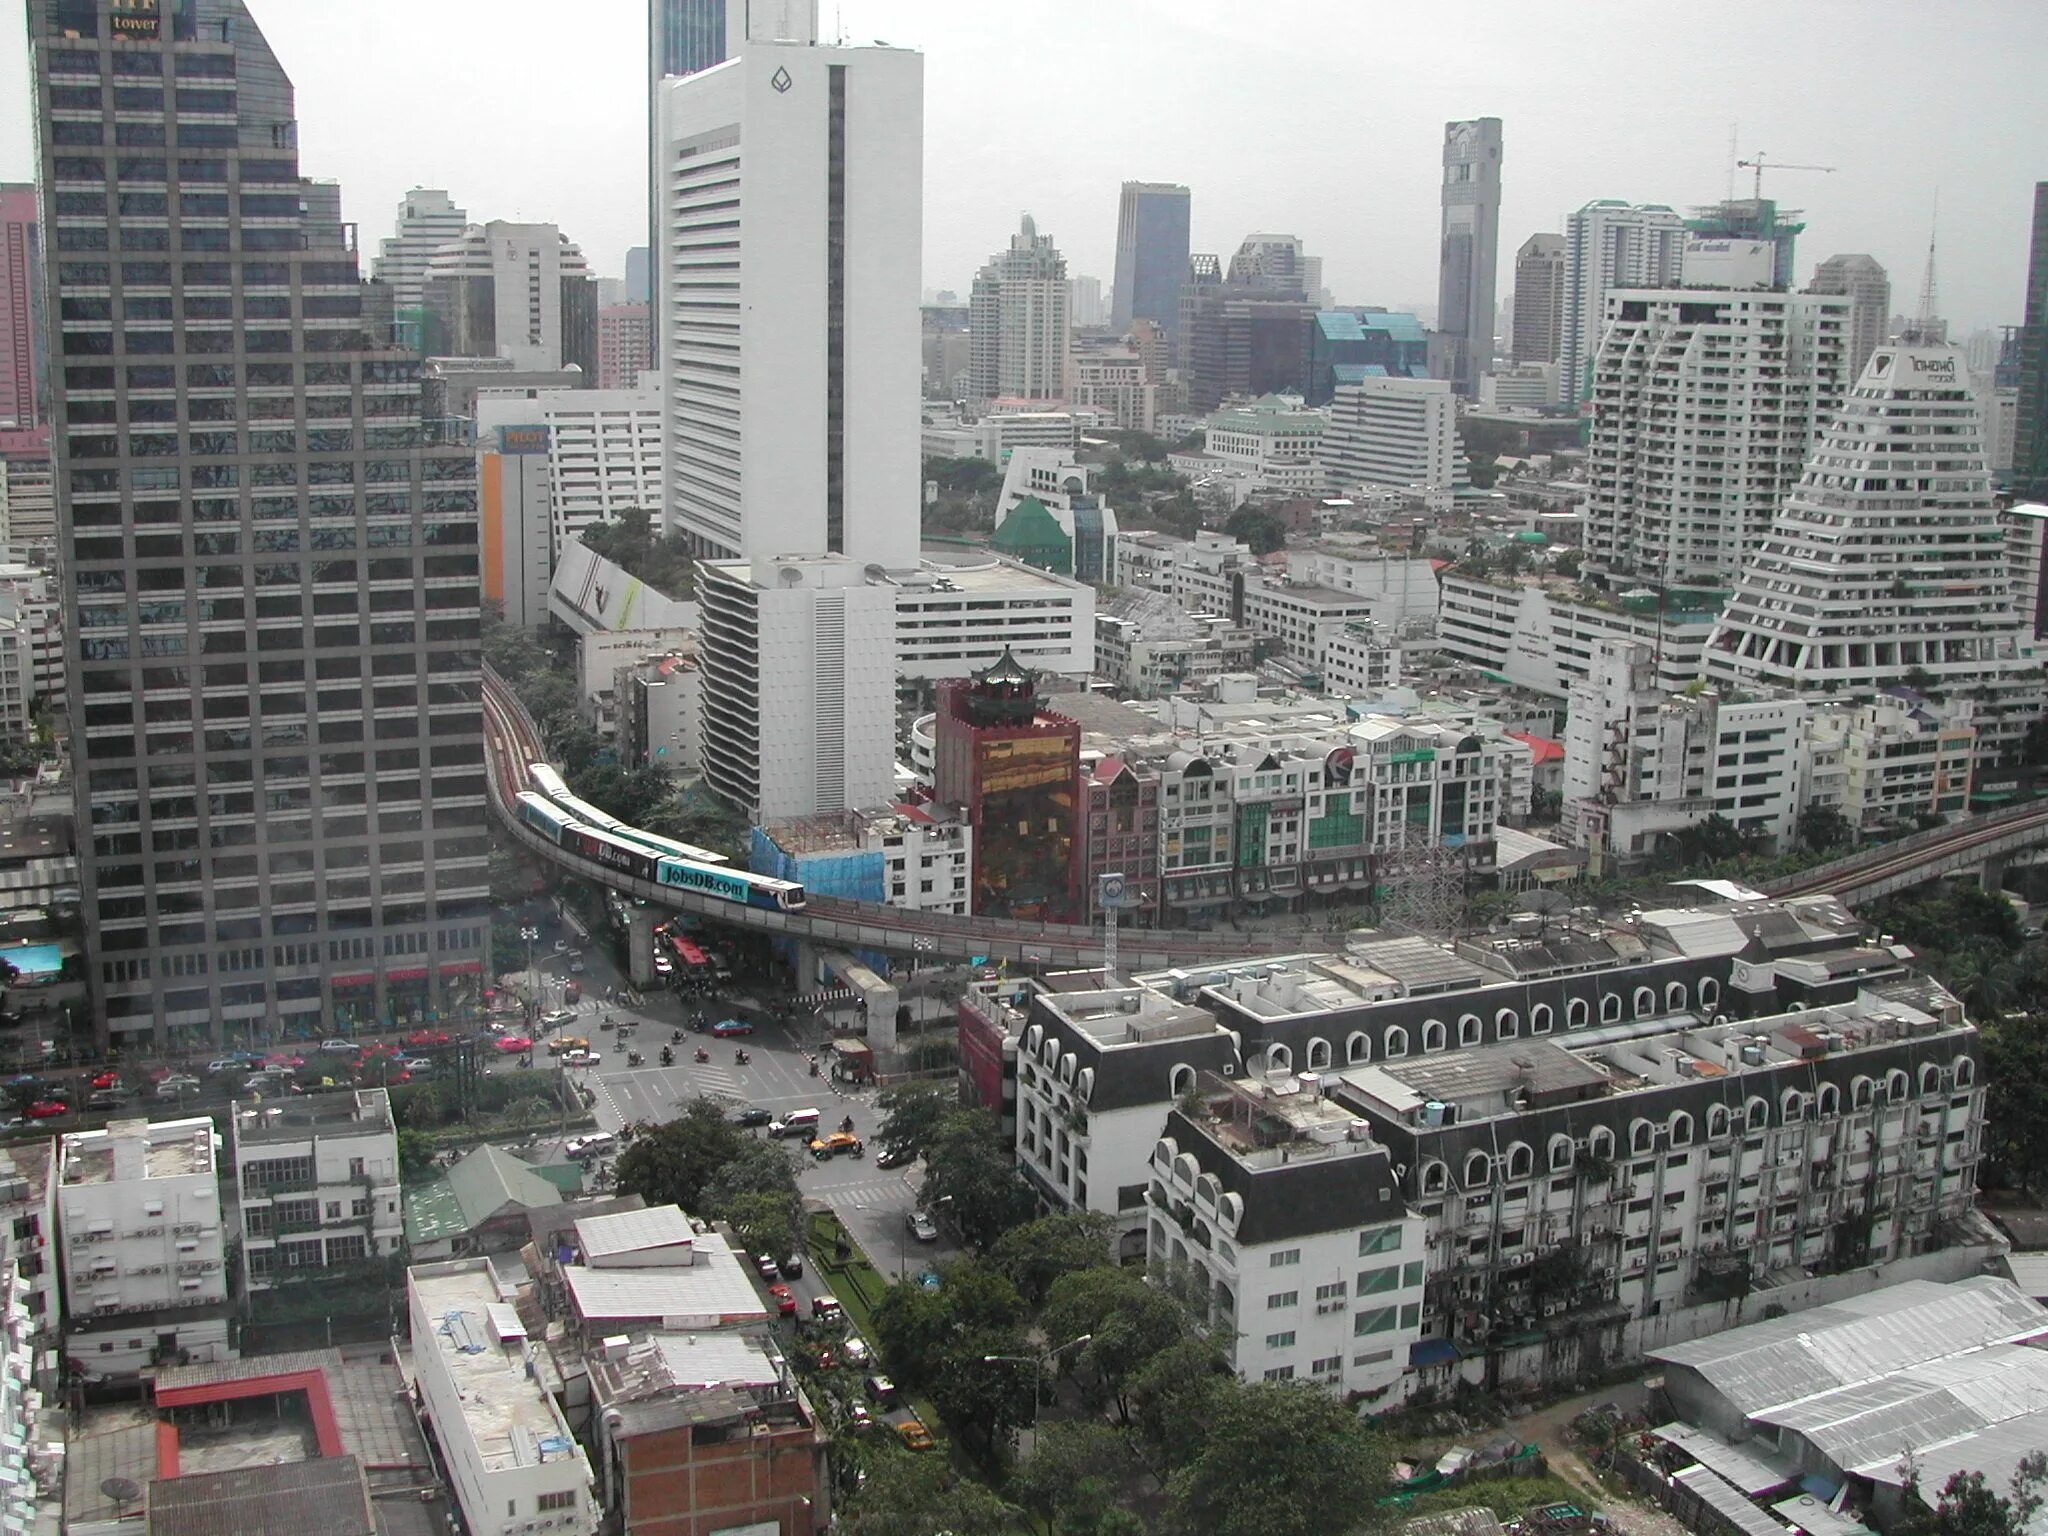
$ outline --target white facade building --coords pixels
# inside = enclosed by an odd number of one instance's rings
[[[280,1101],[237,1103],[232,1116],[232,1143],[238,1177],[244,1289],[251,1292],[338,1266],[396,1254],[404,1238],[395,1127],[386,1090],[372,1089]]]
[[[885,802],[893,798],[897,591],[894,581],[845,556],[702,562],[698,568],[703,686],[702,763],[709,787],[756,822],[801,817]]]
[[[1068,357],[1064,399],[1074,411],[1094,411],[1109,425],[1120,431],[1154,432],[1157,424],[1157,386],[1150,379],[1141,356],[1135,349],[1125,347],[1112,350],[1094,349],[1073,353]]]
[[[1836,413],[1850,379],[1846,364],[1849,299],[1758,290],[1720,291],[1689,287],[1663,290],[1609,289],[1604,334],[1592,357],[1591,426],[1587,457],[1586,550],[1591,563],[1625,584],[1728,586],[1740,574]],[[1771,246],[1757,241],[1766,279]]]
[[[596,293],[587,262],[579,248],[554,224],[495,221],[469,226],[430,256],[424,274],[424,301],[448,330],[444,343],[457,356],[506,358],[514,370],[552,370],[578,365],[595,382]]]
[[[1647,289],[1674,286],[1680,279],[1683,248],[1687,235],[1683,218],[1672,208],[1661,205],[1632,206],[1614,199],[1591,202],[1569,216],[1565,238],[1565,293],[1558,356],[1561,377],[1560,400],[1574,405],[1586,395],[1588,369],[1606,322],[1606,292],[1617,287]]]
[[[1509,366],[1496,366],[1479,380],[1478,401],[1482,408],[1503,411],[1541,411],[1558,404],[1559,370],[1555,363],[1522,363]]]
[[[1060,399],[1065,383],[1070,335],[1070,294],[1065,263],[1050,237],[1039,235],[1030,214],[1023,215],[1018,233],[976,274],[970,294],[971,394],[978,400],[1001,398],[1032,400]]]
[[[1303,407],[1297,399],[1269,395],[1246,405],[1224,409],[1210,416],[1205,432],[1205,453],[1216,462],[1210,469],[1241,481],[1247,491],[1264,490],[1303,496],[1320,496],[1325,476],[1319,453],[1328,420],[1323,412]]]
[[[837,554],[898,569],[916,564],[919,534],[919,283],[922,221],[923,59],[909,50],[756,41],[720,65],[661,85],[659,155],[663,184],[657,305],[668,412],[666,464],[670,518],[707,554],[748,558]]]
[[[1594,675],[1601,646],[1612,641],[1640,642],[1653,650],[1658,688],[1667,693],[1681,691],[1700,677],[1706,644],[1717,614],[1713,609],[1665,608],[1654,597],[1629,601],[1589,598],[1573,583],[1555,580],[1492,578],[1447,569],[1443,574],[1437,645],[1444,652],[1502,677],[1510,684],[1557,697],[1566,695],[1578,681]]]
[[[412,1366],[422,1409],[432,1428],[468,1530],[475,1536],[529,1536],[548,1529],[569,1536],[590,1536],[598,1521],[588,1460],[537,1369],[538,1359],[509,1295],[501,1294],[488,1261],[477,1259],[412,1266],[407,1277]]]
[[[1885,269],[1874,258],[1863,254],[1844,254],[1829,258],[1817,265],[1807,291],[1811,293],[1848,296],[1850,309],[1845,377],[1852,381],[1861,377],[1871,355],[1888,340],[1891,312],[1891,286]]]
[[[0,1265],[0,1274],[18,1276],[20,1284],[13,1298],[26,1316],[29,1333],[53,1337],[63,1312],[58,1289],[61,1245],[57,1217],[56,1140],[47,1137],[17,1141],[0,1148],[0,1240],[13,1239],[12,1257]]]
[[[972,429],[976,455],[1000,467],[1006,466],[1016,450],[1034,448],[1074,451],[1079,445],[1079,423],[1072,413],[1064,411],[1005,411],[984,416]]]
[[[52,468],[49,460],[12,459],[0,455],[0,543],[18,554],[54,549],[57,530]]]
[[[64,1248],[65,1352],[75,1369],[91,1377],[131,1377],[159,1359],[220,1360],[234,1358],[228,1335],[229,1293],[213,1122],[205,1116],[164,1122],[114,1121],[102,1130],[67,1133],[59,1140],[58,1205]]]
[[[1378,699],[1400,684],[1402,673],[1402,648],[1386,627],[1367,619],[1351,623],[1325,643],[1321,659],[1324,690],[1331,695]]]
[[[548,464],[553,543],[557,551],[591,522],[612,519],[628,509],[645,510],[658,531],[662,527],[664,415],[659,376],[650,372],[634,388],[552,392],[542,397],[542,419],[549,429]]]
[[[40,566],[0,561],[0,619],[17,626],[28,648],[29,685],[33,695],[50,708],[62,707],[67,697],[61,603],[51,571]]]
[[[420,307],[429,260],[440,248],[461,239],[469,222],[466,214],[443,189],[412,188],[397,207],[394,235],[381,240],[372,270],[374,280],[391,286],[395,308],[402,313]]]
[[[1008,650],[1032,670],[1071,677],[1088,676],[1094,665],[1095,591],[1092,585],[997,557],[972,564],[929,564],[916,571],[891,573],[896,609],[896,668],[900,677],[926,679],[968,676],[988,668]]]
[[[1338,386],[1331,403],[1329,424],[1323,435],[1321,453],[1326,484],[1335,493],[1386,486],[1416,495],[1432,510],[1448,510],[1454,495],[1468,486],[1466,459],[1456,431],[1456,403],[1449,380],[1389,377]]]
[[[1985,457],[1985,424],[1960,348],[1945,344],[1893,344],[1877,351],[1738,584],[1705,653],[1708,677],[1747,689],[1774,685],[1840,699],[1866,698],[1898,684],[1951,691],[1975,701],[1980,755],[2004,754],[2041,707],[2041,668],[2034,654],[2032,617],[2015,609],[2005,531],[1994,504]]]

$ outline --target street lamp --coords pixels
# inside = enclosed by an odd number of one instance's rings
[[[1086,1333],[1055,1348],[1047,1350],[1036,1356],[989,1354],[982,1356],[986,1364],[1003,1362],[1028,1364],[1034,1366],[1034,1410],[1032,1422],[1034,1441],[1042,1407],[1042,1388],[1044,1375],[1059,1355],[1087,1344],[1092,1341],[1092,1333]]]
[[[526,946],[526,954],[530,993],[528,1003],[528,1018],[529,1024],[537,1015],[537,1001],[539,989],[535,959],[534,947],[540,936],[539,929],[535,926],[527,925],[520,928],[519,933]]]

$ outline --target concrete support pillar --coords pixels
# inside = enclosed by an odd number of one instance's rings
[[[654,953],[653,929],[662,914],[655,907],[635,907],[630,909],[628,921],[628,976],[635,989],[645,991],[655,987],[659,979],[653,965]]]
[[[2003,853],[1988,855],[1979,867],[1979,880],[1982,891],[1996,896],[2002,892],[2006,867],[2007,855]]]

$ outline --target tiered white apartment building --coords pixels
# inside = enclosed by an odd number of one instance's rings
[[[373,278],[392,287],[395,308],[402,314],[420,306],[429,260],[441,247],[461,240],[468,225],[467,215],[443,189],[412,188],[397,208],[395,235],[382,239],[373,266]]]
[[[1325,477],[1320,450],[1328,421],[1323,412],[1303,407],[1298,400],[1269,395],[1247,404],[1218,411],[1210,416],[1204,437],[1210,472],[1223,474],[1240,483],[1246,491],[1270,491],[1309,497],[1321,495]]]
[[[1729,586],[1741,572],[1840,406],[1847,383],[1848,299],[1770,290],[1770,242],[1696,242],[1693,249],[1740,244],[1752,265],[1705,269],[1705,257],[1688,267],[1686,288],[1609,290],[1605,303],[1605,329],[1592,361],[1592,415],[1587,457],[1586,548],[1589,561],[1621,584]],[[1692,285],[1697,268],[1703,277],[1744,286],[1716,289]]]
[[[1743,688],[1774,686],[1841,699],[1866,698],[1900,684],[1948,694],[1951,708],[1968,708],[1981,760],[2011,752],[2041,709],[2043,689],[2032,616],[2015,608],[2005,527],[1996,508],[1985,460],[1984,421],[1962,350],[1946,343],[1889,345],[1877,351],[1740,580],[1706,648],[1707,677]]]
[[[587,1536],[598,1524],[590,1464],[538,1369],[539,1358],[509,1294],[501,1294],[488,1261],[477,1259],[412,1266],[407,1277],[412,1366],[424,1415],[431,1425],[468,1530],[478,1536]]]
[[[386,1090],[369,1089],[282,1101],[237,1103],[231,1118],[241,1224],[244,1289],[253,1292],[329,1269],[397,1253],[404,1238],[396,1134]]]
[[[1456,401],[1449,381],[1388,376],[1338,386],[1329,407],[1329,423],[1322,436],[1321,455],[1325,484],[1334,494],[1385,487],[1415,497],[1429,510],[1448,510],[1455,495],[1468,487],[1467,462],[1456,431]]]
[[[1678,283],[1687,233],[1683,217],[1664,205],[1631,205],[1615,200],[1597,200],[1569,216],[1565,238],[1565,292],[1557,358],[1560,371],[1560,400],[1573,406],[1585,397],[1590,361],[1598,347],[1606,319],[1606,294],[1614,288],[1659,289]]]
[[[216,1136],[211,1119],[200,1117],[163,1122],[117,1121],[100,1130],[66,1133],[60,1140],[57,1196],[64,1255],[65,1353],[74,1370],[90,1378],[127,1377],[163,1360],[203,1362],[233,1358],[228,1332],[229,1302],[224,1223],[219,1201]]]

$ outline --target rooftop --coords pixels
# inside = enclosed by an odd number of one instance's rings
[[[653,1249],[691,1248],[698,1236],[695,1227],[677,1205],[670,1204],[637,1210],[585,1217],[573,1224],[578,1246],[586,1262],[593,1264],[606,1258]],[[687,1255],[677,1261],[687,1264]]]
[[[347,1455],[155,1479],[149,1484],[146,1508],[148,1536],[372,1536],[376,1529],[366,1479],[357,1458]]]
[[[415,1355],[436,1350],[461,1395],[464,1419],[486,1471],[499,1471],[582,1456],[547,1394],[527,1369],[527,1343],[523,1330],[516,1332],[516,1313],[501,1296],[488,1263],[477,1260],[415,1266],[409,1272],[409,1283],[423,1314],[434,1322],[426,1336],[412,1339]]]
[[[11,1143],[0,1147],[0,1207],[39,1201],[47,1188],[54,1161],[55,1141],[47,1136],[30,1140]]]
[[[207,1117],[153,1123],[141,1120],[114,1121],[102,1130],[65,1133],[61,1140],[60,1181],[65,1188],[122,1181],[213,1174],[215,1167],[213,1122]]]
[[[1050,991],[1041,994],[1041,1005],[1099,1046],[1109,1048],[1212,1034],[1218,1029],[1217,1022],[1205,1009],[1179,1002],[1150,988],[1136,985],[1074,992]]]
[[[347,1094],[319,1094],[281,1102],[266,1101],[261,1104],[238,1105],[233,1119],[236,1145],[300,1141],[346,1134],[374,1135],[392,1132],[393,1124],[387,1090],[369,1089]]]
[[[678,1328],[700,1327],[766,1320],[768,1314],[751,1266],[742,1262],[722,1235],[714,1230],[695,1234],[690,1265],[655,1268],[594,1268],[570,1263],[559,1270],[575,1314],[586,1327],[613,1331],[618,1324],[642,1321]]]
[[[1248,1169],[1263,1169],[1315,1159],[1354,1156],[1378,1151],[1367,1125],[1348,1108],[1325,1096],[1314,1076],[1273,1075],[1227,1078],[1205,1073],[1198,1089],[1199,1107],[1188,1112],[1191,1120]]]

